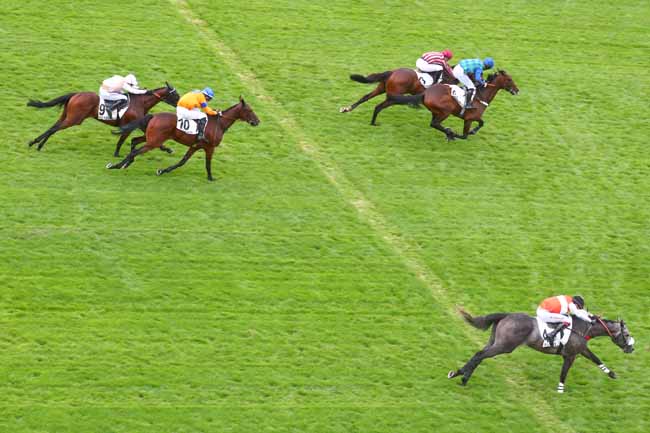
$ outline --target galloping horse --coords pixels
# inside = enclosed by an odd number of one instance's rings
[[[102,122],[114,126],[121,126],[145,116],[152,107],[162,100],[172,106],[176,106],[179,96],[176,90],[168,83],[163,87],[149,91],[140,95],[130,94],[129,108],[119,120],[103,120],[97,119],[100,98],[96,93],[88,92],[68,93],[47,102],[43,102],[36,100],[31,100],[26,104],[33,107],[42,108],[64,105],[63,111],[58,121],[49,129],[29,143],[30,147],[38,143],[37,150],[41,150],[51,135],[59,131],[75,125],[79,125],[87,118],[92,117]],[[131,131],[121,135],[117,143],[114,156],[119,156],[119,150]],[[143,136],[133,140],[132,145],[142,140]],[[172,149],[162,148],[160,149],[172,153]]]
[[[597,317],[594,324],[574,318],[571,332],[568,342],[562,347],[543,347],[544,338],[540,334],[535,318],[523,313],[498,313],[477,317],[473,317],[466,312],[461,310],[462,317],[471,325],[479,329],[485,330],[493,325],[491,336],[486,346],[472,357],[463,367],[456,371],[451,371],[447,374],[449,379],[462,375],[462,385],[466,384],[475,370],[482,360],[502,354],[511,352],[523,344],[543,353],[561,355],[564,359],[557,392],[564,393],[564,384],[569,370],[578,354],[582,355],[593,362],[612,379],[616,379],[616,374],[605,366],[597,356],[588,349],[587,344],[590,339],[603,336],[607,336],[626,353],[634,352],[634,338],[630,336],[629,332],[623,320],[611,321]]]
[[[373,91],[365,95],[356,102],[349,106],[340,108],[339,112],[344,113],[352,111],[359,105],[380,94],[387,93],[388,97],[382,102],[375,107],[371,122],[371,125],[376,126],[376,119],[379,113],[384,109],[396,103],[390,99],[390,95],[419,94],[426,90],[419,80],[416,72],[412,69],[404,68],[400,68],[395,70],[372,74],[365,77],[357,74],[350,75],[350,79],[354,81],[366,84],[375,83],[379,83]],[[443,69],[438,82],[451,84],[456,82],[456,78],[448,75]]]
[[[197,141],[197,136],[184,133],[177,129],[177,117],[175,113],[160,113],[153,115],[148,115],[122,127],[115,133],[120,134],[129,133],[138,128],[145,130],[146,143],[138,149],[133,149],[125,159],[116,164],[108,163],[106,167],[110,169],[126,168],[133,162],[135,157],[155,148],[160,148],[166,140],[171,139],[189,147],[182,159],[176,164],[164,169],[157,169],[157,175],[170,172],[186,163],[197,150],[204,149],[206,156],[206,168],[208,180],[212,181],[211,160],[215,148],[219,145],[230,126],[239,119],[256,127],[260,122],[252,108],[240,97],[239,103],[223,111],[222,115],[208,116],[208,122],[205,128],[205,140]]]
[[[478,89],[473,102],[475,108],[467,110],[456,101],[451,94],[451,86],[440,84],[429,87],[424,93],[413,96],[390,95],[387,97],[397,104],[408,104],[416,106],[422,104],[426,106],[432,114],[430,126],[444,133],[449,141],[458,138],[465,139],[470,135],[476,134],[484,125],[482,118],[483,113],[500,89],[505,89],[513,95],[517,95],[519,91],[511,76],[502,70],[488,76],[486,86]],[[462,136],[457,135],[452,129],[444,127],[440,124],[452,114],[457,117],[464,119],[464,130]],[[478,121],[478,126],[470,130],[471,125],[473,121]]]

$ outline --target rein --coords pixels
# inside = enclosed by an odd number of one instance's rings
[[[596,316],[596,317],[599,322],[605,329],[609,335],[612,340],[614,340],[614,336],[613,335],[609,329],[606,325],[601,319],[599,316]]]

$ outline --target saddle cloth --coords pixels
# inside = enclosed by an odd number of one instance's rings
[[[553,345],[551,346],[549,344],[545,337],[546,335],[551,333],[555,327],[550,327],[538,317],[536,317],[537,322],[540,335],[544,339],[542,347],[547,348],[545,347],[558,347],[560,344],[565,345],[568,341],[571,334],[571,331],[573,319],[572,317],[567,317],[567,321],[570,323],[569,327],[564,329],[557,334],[554,338]]]
[[[177,118],[177,129],[187,134],[192,135],[198,135],[198,124],[196,120],[184,118]]]
[[[103,97],[100,95],[99,97],[98,114],[97,118],[100,120],[116,120],[121,118],[128,109],[130,100],[127,98],[127,104],[123,106],[124,107],[119,110],[119,114],[116,109],[109,112],[108,107]],[[114,102],[110,100],[108,106]]]
[[[430,86],[434,84],[433,77],[428,73],[423,73],[416,69],[414,69],[418,77],[419,82],[420,82],[425,89],[430,87]]]
[[[452,96],[462,108],[465,104],[465,99],[466,91],[462,88],[456,85],[447,85],[450,87]]]

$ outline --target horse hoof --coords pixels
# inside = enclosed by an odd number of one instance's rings
[[[453,371],[449,371],[448,376],[447,374],[448,379],[454,378],[456,376],[456,372],[452,370]]]
[[[339,110],[340,113],[346,113],[351,111],[350,108],[351,107],[341,107]]]
[[[608,376],[612,379],[617,379],[617,375],[612,371],[611,370],[608,374]]]
[[[171,148],[169,148],[165,150],[168,154],[173,154],[174,152],[175,151]]]
[[[163,174],[163,170],[161,169],[157,169],[156,171],[156,175],[159,176]]]
[[[110,163],[107,163],[105,167],[108,169],[114,168],[113,167],[113,163],[109,162]]]

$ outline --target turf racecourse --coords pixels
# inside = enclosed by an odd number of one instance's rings
[[[267,2],[260,1],[28,2],[9,0],[2,3],[0,18],[3,132],[0,145],[0,432],[299,432],[650,431],[648,294],[650,217],[646,103],[649,6],[639,2],[471,2]],[[263,121],[258,128],[236,124],[213,157],[214,184],[206,182],[202,154],[171,174],[158,178],[154,172],[179,160],[185,147],[172,143],[176,153],[149,152],[126,170],[106,171],[116,139],[106,126],[94,121],[54,135],[39,154],[25,144],[56,121],[57,109],[37,110],[23,106],[29,98],[49,99],[74,90],[96,90],[103,77],[133,71],[145,87],[160,87],[166,79],[182,92],[211,84],[217,93],[215,106],[224,108],[243,95]],[[486,127],[468,141],[450,143],[428,127],[428,112],[399,107],[383,111],[377,128],[369,127],[373,101],[346,115],[337,111],[371,89],[347,79],[349,73],[370,73],[412,64],[421,51],[449,46],[458,58],[489,54],[512,75],[522,93],[516,97],[501,92],[485,113]],[[489,336],[463,325],[453,311],[458,304],[477,314],[499,311],[533,311],[539,298],[558,292],[582,293],[591,311],[625,318],[638,342],[635,354],[625,355],[605,338],[589,345],[620,377],[614,382],[583,358],[575,361],[564,396],[554,393],[562,361],[524,349],[483,363],[466,389],[446,379],[446,372],[463,364]]]

